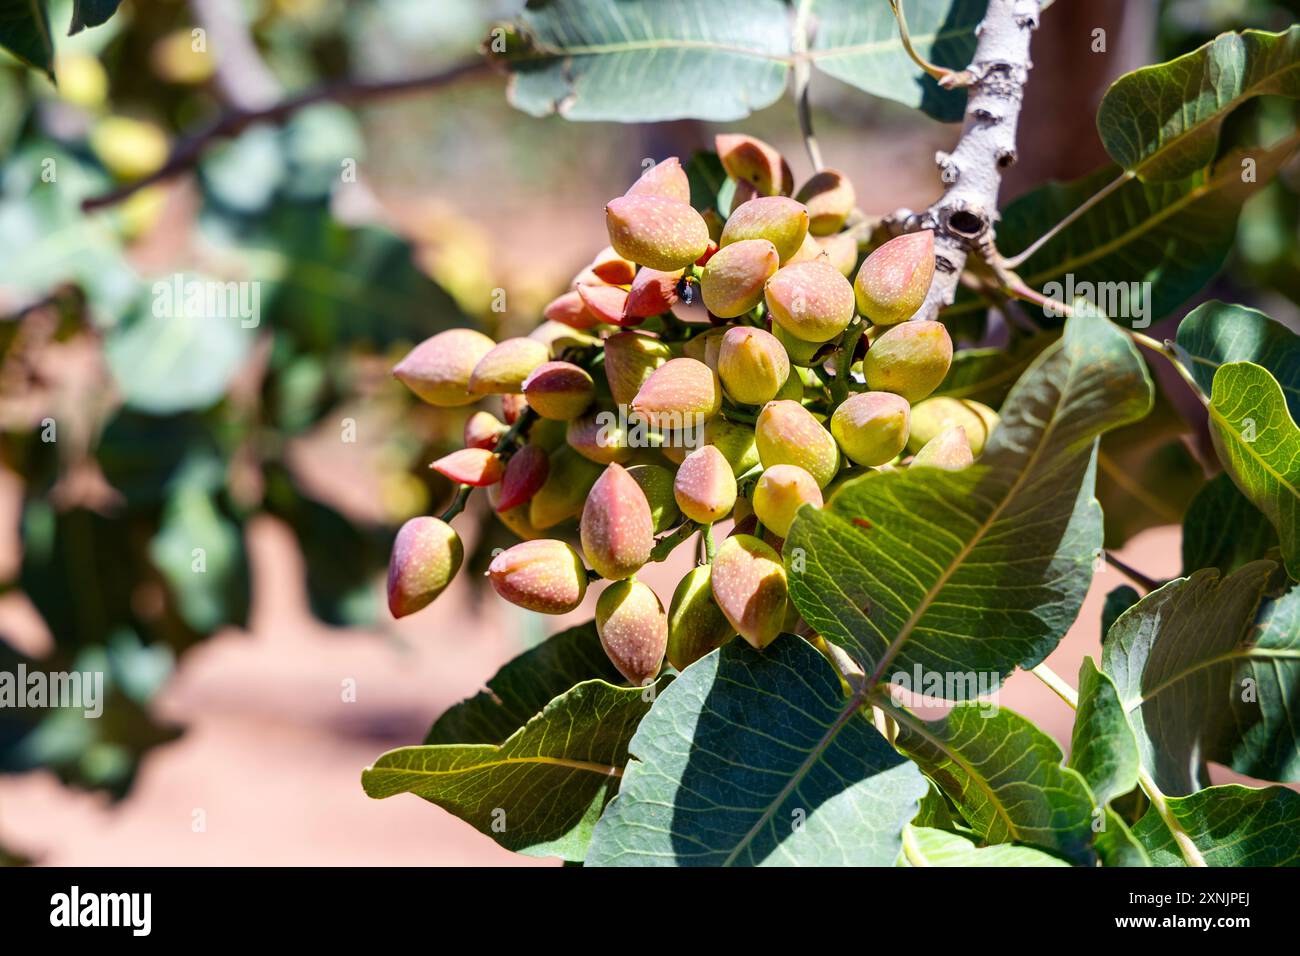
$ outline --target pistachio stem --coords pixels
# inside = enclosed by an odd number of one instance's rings
[[[657,541],[651,553],[650,561],[657,562],[665,560],[678,546],[700,530],[700,525],[692,521],[686,521],[675,530]]]
[[[716,555],[716,549],[713,531],[713,525],[710,523],[702,526],[702,537],[704,545],[705,557],[706,563],[712,564]]]
[[[527,429],[537,417],[535,412],[530,408],[525,408],[514,423],[493,448],[493,454],[500,455],[509,449]],[[474,486],[464,484],[460,484],[450,505],[439,517],[443,522],[449,522],[464,511]]]

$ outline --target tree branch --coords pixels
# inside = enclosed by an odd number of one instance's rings
[[[953,300],[960,277],[969,256],[975,254],[990,261],[996,259],[995,232],[1002,172],[1017,159],[1016,137],[1025,84],[1030,68],[1030,39],[1039,22],[1040,0],[990,0],[984,19],[977,30],[978,44],[972,62],[964,72],[969,80],[967,111],[962,136],[952,153],[938,153],[936,160],[947,188],[943,196],[922,214],[905,214],[903,231],[935,230],[936,274],[927,298],[916,318],[932,319]]]
[[[174,178],[195,166],[205,151],[216,141],[236,136],[257,123],[283,123],[303,108],[323,102],[355,103],[397,96],[439,88],[476,74],[488,72],[488,62],[480,57],[452,67],[429,73],[391,80],[368,81],[346,80],[325,84],[279,101],[267,107],[251,109],[234,109],[222,114],[209,125],[180,139],[167,160],[157,171],[102,195],[89,197],[82,202],[82,211],[89,212],[119,203],[145,187]]]

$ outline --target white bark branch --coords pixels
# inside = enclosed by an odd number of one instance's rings
[[[960,277],[972,252],[992,262],[996,256],[995,231],[1002,174],[1017,158],[1017,131],[1025,85],[1031,65],[1030,40],[1039,18],[1041,0],[990,0],[985,17],[977,29],[978,42],[974,57],[961,78],[969,84],[965,123],[959,143],[951,153],[940,152],[935,158],[947,187],[942,197],[921,214],[905,214],[904,231],[935,230],[936,273],[926,301],[914,318],[934,319],[943,307],[952,304]]]

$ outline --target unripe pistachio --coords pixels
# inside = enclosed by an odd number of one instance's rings
[[[716,363],[720,350],[720,340],[727,330],[722,327],[714,327],[695,335],[682,345],[683,354],[707,365],[716,373]]]
[[[615,325],[623,325],[625,321],[625,311],[629,293],[621,287],[610,285],[583,285],[578,288],[578,293],[588,311],[597,317],[600,322]],[[626,324],[640,324],[635,319]]]
[[[736,499],[737,489],[736,479],[730,464],[718,449],[706,444],[687,455],[678,469],[674,482],[674,493],[679,508],[686,517],[699,523],[713,523],[727,516],[731,511]]]
[[[683,274],[681,269],[666,272],[642,267],[637,273],[631,284],[625,306],[624,321],[618,324],[632,325],[634,320],[662,314],[669,311],[679,300],[677,288]]]
[[[762,196],[780,195],[789,196],[793,189],[793,178],[788,165],[778,150],[767,143],[751,136],[732,134],[720,134],[715,137],[715,149],[728,175],[739,182],[749,183]]]
[[[433,462],[430,467],[453,482],[479,487],[484,487],[497,483],[503,476],[504,468],[499,457],[487,450],[480,448],[465,448],[453,452]]]
[[[605,341],[604,370],[611,394],[615,402],[620,405],[630,405],[650,374],[673,356],[670,347],[659,339],[641,332],[625,331],[609,336]]]
[[[674,463],[680,465],[691,452],[706,445],[716,448],[730,464],[734,475],[738,478],[759,463],[754,428],[744,423],[732,422],[720,416],[709,420],[703,430],[702,437],[698,431],[688,435],[669,433],[662,454]]]
[[[964,426],[957,425],[944,430],[924,444],[912,459],[910,467],[932,467],[952,471],[960,470],[973,463],[973,454]]]
[[[674,487],[674,472],[662,465],[650,464],[638,464],[627,468],[628,474],[636,481],[645,497],[650,509],[654,533],[658,534],[676,526],[680,518],[680,511],[675,500]]]
[[[583,369],[571,363],[560,361],[551,361],[538,366],[523,383],[523,391],[530,407],[542,418],[566,421],[578,416],[589,407],[595,395],[594,383],[590,375]]]
[[[579,455],[565,444],[549,454],[549,473],[542,486],[529,500],[529,524],[540,530],[545,530],[580,514],[589,491],[602,472],[601,467]]]
[[[717,369],[727,393],[735,403],[746,405],[761,405],[773,399],[790,377],[791,368],[788,356],[780,343],[772,334],[757,328],[738,326],[727,330],[722,338]]]
[[[855,282],[856,301],[859,311],[877,325],[891,325],[905,321],[922,306],[931,285],[935,268],[933,231],[926,230],[891,239],[872,252],[863,263]]]
[[[626,196],[650,195],[689,204],[691,199],[689,179],[678,158],[670,157],[645,169],[640,177],[627,191]]]
[[[774,245],[782,265],[798,252],[808,232],[808,212],[802,204],[783,196],[765,196],[748,201],[735,210],[726,223],[718,245],[723,249],[734,243],[747,240],[766,239]]]
[[[596,256],[588,268],[599,280],[612,286],[627,285],[633,281],[636,271],[636,264],[621,256],[611,247],[607,246]]]
[[[791,364],[785,380],[775,397],[775,400],[788,400],[802,403],[805,392],[805,386],[799,373],[798,368]]]
[[[569,291],[552,300],[545,308],[543,314],[548,321],[557,322],[578,330],[588,330],[599,324],[599,319],[587,309],[578,291]]]
[[[823,250],[813,235],[809,232],[805,237],[798,251],[787,261],[786,265],[815,260],[823,254]]]
[[[840,467],[839,449],[834,438],[813,415],[799,404],[791,401],[774,401],[767,404],[759,414],[755,428],[758,451],[762,465],[766,468],[781,464],[797,465],[813,476],[819,487],[825,487],[834,477]]]
[[[507,430],[507,426],[488,411],[476,411],[466,420],[463,431],[464,446],[468,448],[494,449]]]
[[[809,342],[792,335],[781,325],[774,321],[771,327],[771,331],[784,348],[792,365],[805,368],[818,363],[815,358],[822,350],[826,343],[822,342]]]
[[[754,647],[761,650],[779,636],[786,615],[788,596],[787,579],[779,554],[761,540],[750,535],[741,534],[728,537],[719,547],[712,566],[711,583],[715,600],[734,629]]]
[[[604,590],[597,602],[595,614],[596,627],[603,647],[611,662],[630,683],[639,686],[652,680],[660,671],[668,640],[668,623],[663,607],[654,591],[646,584],[636,581],[617,581]]]
[[[802,468],[792,465],[775,465],[764,470],[755,486],[753,494],[753,510],[764,526],[782,538],[786,537],[800,507],[806,503],[815,508],[822,508],[823,496],[814,478]]]
[[[796,199],[807,207],[810,219],[809,230],[815,236],[826,236],[838,233],[856,205],[856,196],[852,184],[844,173],[831,169],[826,169],[817,173],[799,190]]]
[[[894,392],[914,404],[929,396],[944,380],[951,364],[953,353],[952,342],[944,325],[936,321],[925,320],[904,322],[889,329],[872,343],[863,362],[863,372],[870,390]]]
[[[456,328],[439,333],[419,344],[393,369],[393,375],[426,403],[442,407],[452,407],[471,404],[476,398],[468,392],[470,378],[475,366],[496,344],[489,337],[472,329]]]
[[[629,448],[627,432],[621,425],[618,415],[608,410],[589,411],[570,421],[566,429],[566,443],[585,458],[597,464],[606,465],[616,462],[623,463],[631,459],[633,449]]]
[[[711,313],[722,318],[735,318],[753,309],[763,298],[764,285],[780,266],[776,247],[764,238],[734,242],[724,247],[710,259],[701,276],[701,289],[705,305]]]
[[[689,266],[706,250],[709,241],[708,228],[702,217],[687,203],[654,196],[643,195],[622,197],[610,201],[606,207],[607,226],[611,245],[622,256],[648,268],[669,271]]]
[[[713,417],[721,408],[721,390],[716,375],[706,364],[690,358],[676,358],[654,370],[639,390],[632,403],[632,409],[653,427],[660,429],[675,429],[694,426],[697,422]]]
[[[507,462],[494,508],[499,512],[510,511],[529,502],[545,483],[550,468],[548,455],[539,445],[523,445]]]
[[[501,396],[502,415],[507,425],[514,425],[527,408],[527,404],[521,392],[520,394],[510,394]]]
[[[844,454],[856,464],[873,467],[883,465],[898,456],[906,446],[909,433],[910,408],[906,400],[890,392],[870,391],[853,395],[841,404],[832,415],[830,425],[832,433]]]
[[[590,265],[581,270],[572,280],[570,284],[570,291],[577,291],[582,285],[602,285],[607,284],[594,270]]]
[[[567,433],[567,423],[560,420],[536,419],[531,425],[528,431],[528,438],[529,444],[537,445],[547,452],[552,453],[565,445]]]
[[[792,336],[810,342],[826,342],[842,333],[853,319],[854,301],[853,288],[846,278],[830,264],[829,259],[819,258],[815,260],[785,266],[769,280],[766,290],[766,300],[772,320]]]
[[[611,463],[591,488],[584,506],[580,523],[580,535],[583,552],[592,568],[603,577],[611,581],[631,577],[649,560],[654,544],[654,527],[650,506],[639,484],[621,465]]]
[[[674,592],[668,614],[667,660],[675,669],[682,670],[734,637],[736,633],[713,597],[710,565],[695,567],[683,577]]]
[[[850,233],[846,232],[836,235],[821,237],[816,240],[820,250],[826,254],[832,266],[846,277],[851,277],[857,265],[858,245],[856,238]]]
[[[998,414],[987,405],[968,399],[958,399],[946,396],[937,396],[915,404],[912,410],[912,436],[908,443],[908,449],[917,454],[924,446],[945,431],[956,426],[963,426],[972,456],[978,457],[982,452],[990,436],[1000,420]]]
[[[518,393],[522,391],[523,382],[537,367],[549,359],[550,351],[548,345],[530,338],[519,337],[507,339],[495,346],[475,365],[469,381],[469,392],[474,395]]]
[[[497,555],[489,565],[488,574],[493,587],[502,598],[519,607],[545,614],[562,614],[574,610],[585,596],[588,578],[587,572],[578,553],[565,542],[552,539],[540,539],[522,542]]]
[[[394,618],[402,618],[427,606],[444,590],[457,573],[463,560],[463,546],[454,529],[438,518],[422,516],[410,519],[402,525],[395,538],[388,571],[387,590],[389,609]]]
[[[597,344],[600,340],[587,332],[581,331],[560,322],[546,320],[528,334],[527,338],[541,343],[548,348],[548,356],[557,356],[572,348],[581,348]]]

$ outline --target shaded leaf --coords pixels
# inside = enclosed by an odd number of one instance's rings
[[[536,856],[557,856],[570,860],[583,860],[596,820],[617,787],[627,759],[628,741],[665,681],[655,688],[617,688],[598,679],[577,685],[555,699],[501,744],[463,744],[405,747],[385,753],[361,774],[366,794],[376,799],[411,792],[448,810],[510,850]]]
[[[1225,364],[1216,371],[1208,410],[1214,446],[1229,476],[1248,499],[1266,516],[1278,534],[1283,561],[1291,577],[1300,580],[1300,430],[1289,414],[1280,386],[1265,369],[1248,361]]]
[[[933,394],[978,401],[995,409],[999,408],[1015,383],[1040,353],[1060,337],[1057,332],[1045,332],[1031,337],[1018,339],[1008,348],[980,348],[960,350],[955,353],[948,375]]]
[[[1150,867],[1152,862],[1145,848],[1122,818],[1109,806],[1105,809],[1104,826],[1094,837],[1094,847],[1103,866],[1115,868],[1123,867],[1128,868]]]
[[[74,0],[72,19],[68,35],[73,35],[88,27],[93,27],[101,25],[109,19],[119,6],[121,0]]]
[[[1214,160],[1221,126],[1230,112],[1253,96],[1269,94],[1300,97],[1300,25],[1280,33],[1249,30],[1238,33],[1225,33],[1196,50],[1171,61],[1141,68],[1118,78],[1104,96],[1098,110],[1097,125],[1103,144],[1112,158],[1127,171],[1151,182],[1182,178]]]
[[[603,650],[593,623],[589,622],[552,636],[507,663],[487,684],[487,689],[447,710],[432,726],[424,744],[482,743],[500,744],[550,701],[578,683],[597,678],[612,684],[625,682]]]
[[[1082,316],[1070,320],[1061,341],[1049,347],[1017,384],[1002,410],[1002,420],[978,463],[959,472],[919,469],[874,474],[844,485],[825,510],[802,509],[784,546],[792,599],[807,623],[825,639],[841,645],[886,681],[890,670],[947,673],[958,660],[962,670],[1006,674],[1018,666],[1033,666],[1051,653],[1078,613],[1102,539],[1101,512],[1093,496],[1095,438],[1102,432],[1145,414],[1152,396],[1145,367],[1125,335],[1103,318]]]
[[[897,754],[858,711],[861,699],[844,697],[838,676],[820,654],[801,638],[785,634],[761,653],[742,642],[732,642],[690,666],[659,698],[632,740],[630,762],[620,792],[597,825],[587,865],[892,865],[900,852],[902,828],[914,817],[927,785],[914,765]]]
[[[1254,789],[1236,785],[1210,787],[1188,796],[1167,799],[1169,811],[1209,866],[1271,867],[1300,865],[1300,794],[1282,787]],[[1153,808],[1146,813],[1133,829],[1134,834],[1147,848],[1155,866],[1186,866],[1185,861],[1168,827]]]
[[[0,0],[0,45],[26,64],[45,72],[53,80],[53,44],[48,16],[45,3],[32,0]]]
[[[1140,761],[1137,743],[1114,684],[1109,676],[1099,671],[1091,658],[1085,658],[1079,672],[1078,704],[1071,742],[1071,751],[1068,765],[1084,777],[1098,805],[1103,806],[1137,786]]]
[[[1182,542],[1182,567],[1184,576],[1202,568],[1217,568],[1226,575],[1250,562],[1264,557],[1269,550],[1278,548],[1277,533],[1262,513],[1245,498],[1227,474],[1220,474],[1206,485],[1193,501],[1184,519]]]
[[[1300,336],[1287,327],[1255,309],[1214,300],[1196,307],[1178,326],[1175,340],[1186,365],[1206,396],[1211,394],[1214,375],[1221,365],[1233,362],[1249,361],[1266,369],[1279,383],[1293,418],[1300,418]]]
[[[150,543],[149,555],[176,595],[179,613],[192,628],[201,633],[211,633],[225,625],[243,625],[247,623],[250,589],[249,570],[241,528],[223,514],[214,498],[201,486],[186,484],[177,489],[168,501],[158,533]]]
[[[1105,599],[1102,615],[1102,635],[1106,634],[1122,613],[1130,608],[1141,599],[1141,595],[1136,589],[1129,585],[1121,585],[1108,592]]]
[[[959,704],[939,720],[927,721],[894,707],[888,711],[900,726],[896,745],[916,762],[956,805],[978,835],[989,843],[1025,843],[1051,850],[1076,863],[1088,866],[1092,861],[1092,825],[1094,802],[1082,775],[1062,765],[1063,753],[1054,740],[1021,716],[1004,708],[993,710],[983,705]]]

